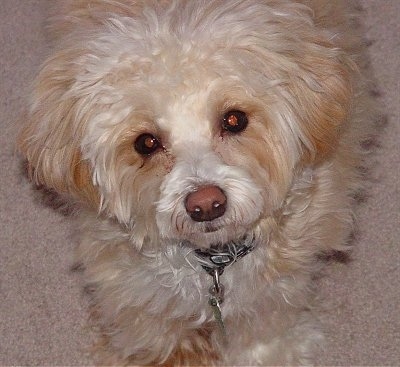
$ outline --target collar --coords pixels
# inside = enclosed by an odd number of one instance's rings
[[[216,271],[221,275],[226,267],[234,263],[252,251],[255,247],[254,237],[249,235],[243,237],[240,241],[236,242],[234,241],[223,244],[213,245],[209,248],[203,249],[196,249],[195,252],[197,260],[202,267],[209,275],[213,276]]]

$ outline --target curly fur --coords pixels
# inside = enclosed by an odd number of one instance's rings
[[[91,316],[101,332],[95,355],[100,364],[167,365],[232,365],[309,364],[323,337],[312,311],[314,277],[322,265],[318,255],[347,250],[353,223],[354,194],[363,186],[358,169],[362,161],[361,143],[369,137],[373,111],[363,76],[362,43],[354,19],[354,9],[348,1],[308,0],[219,0],[213,1],[159,0],[72,0],[64,2],[50,29],[55,38],[54,52],[43,65],[32,96],[28,118],[18,143],[29,164],[31,176],[36,183],[65,195],[80,205],[81,237],[76,260],[83,265],[88,283],[93,290]],[[229,343],[222,343],[208,300],[211,279],[197,261],[193,250],[240,239],[246,234],[254,237],[255,250],[224,271],[225,300],[222,310]],[[193,221],[185,210],[185,197],[203,185],[215,185],[221,188],[229,201],[225,214],[209,223]],[[244,110],[250,122],[241,134],[221,132],[221,115],[230,110]],[[141,156],[133,148],[136,137],[145,132],[155,135],[164,147],[151,156]]]

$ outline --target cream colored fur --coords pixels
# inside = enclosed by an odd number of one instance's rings
[[[313,314],[313,279],[322,266],[321,255],[347,250],[353,223],[354,196],[362,186],[358,168],[361,163],[361,142],[369,137],[369,126],[373,116],[360,69],[362,49],[352,5],[348,1],[228,0],[207,1],[199,0],[68,0],[53,22],[54,51],[40,71],[32,97],[27,124],[20,136],[20,149],[27,158],[33,180],[69,198],[80,206],[81,238],[76,255],[92,292],[92,318],[100,333],[94,359],[100,364],[163,365],[251,365],[308,364],[324,338]],[[245,235],[254,237],[255,250],[224,270],[221,280],[226,289],[222,312],[229,342],[223,342],[208,302],[211,277],[200,267],[193,250],[238,240]],[[219,186],[227,197],[226,213],[211,222],[194,222],[185,209],[185,197],[205,184]],[[248,114],[248,127],[237,135],[221,131],[221,117],[229,110],[240,110]],[[141,156],[134,148],[135,141],[141,133],[152,133],[163,146],[150,156]]]

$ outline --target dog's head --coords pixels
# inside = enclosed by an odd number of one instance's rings
[[[20,148],[29,161],[33,178],[39,183],[61,192],[65,192],[125,225],[133,231],[137,246],[147,241],[187,240],[200,247],[236,239],[255,229],[262,220],[281,207],[296,172],[306,165],[316,164],[330,154],[336,145],[339,131],[346,118],[350,93],[348,70],[350,64],[330,40],[331,35],[317,29],[307,8],[284,1],[254,1],[147,1],[133,6],[97,1],[86,8],[81,1],[64,20],[60,28],[64,34],[54,55],[48,59],[39,75],[26,126],[20,137]]]

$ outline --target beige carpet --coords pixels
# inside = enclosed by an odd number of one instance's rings
[[[30,187],[21,176],[17,159],[14,153],[14,140],[19,124],[18,117],[23,109],[25,97],[33,77],[46,53],[46,45],[43,27],[47,6],[53,0],[0,0],[0,121],[1,125],[0,148],[0,365],[86,365],[91,362],[82,353],[90,334],[84,328],[86,318],[85,301],[79,286],[79,277],[70,271],[73,241],[70,237],[70,223],[63,217],[34,200]],[[319,356],[319,365],[400,365],[400,169],[400,83],[400,0],[363,0],[367,36],[373,42],[369,50],[376,77],[379,83],[389,123],[382,135],[382,146],[377,154],[378,164],[373,173],[374,184],[369,199],[359,210],[359,229],[352,263],[347,265],[335,264],[329,270],[329,276],[321,281],[321,293],[326,299],[326,309],[321,311],[321,317],[329,334],[329,343],[326,353]]]

